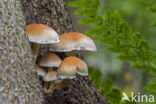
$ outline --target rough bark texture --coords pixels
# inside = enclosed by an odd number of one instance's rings
[[[22,0],[23,9],[23,13],[25,17],[26,21],[27,24],[38,23],[46,24],[47,25],[53,28],[60,34],[68,32],[73,31],[72,24],[66,6],[66,2],[63,0]],[[106,102],[105,98],[103,96],[96,86],[92,83],[89,77],[87,77],[77,76],[77,78],[71,81],[73,82],[66,88],[62,91],[54,91],[54,93],[47,96],[46,100],[48,100],[48,103],[51,104],[93,104],[97,102],[100,104],[105,104]],[[40,51],[40,55],[42,55],[48,52],[49,52],[49,45],[42,45]],[[61,53],[62,54],[59,54],[63,59],[66,55],[62,53]],[[101,103],[98,102],[103,102]]]
[[[0,56],[0,104],[42,104],[43,97],[42,92],[41,86],[39,83],[38,77],[36,71],[34,67],[33,57],[32,54],[28,40],[27,35],[24,29],[25,29],[25,22],[21,9],[21,4],[19,0],[0,0]]]

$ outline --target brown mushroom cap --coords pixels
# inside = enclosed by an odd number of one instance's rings
[[[45,55],[39,60],[39,65],[43,67],[59,67],[62,61],[61,58],[54,53],[49,53]]]
[[[43,77],[46,73],[46,72],[43,68],[39,67],[40,66],[36,64],[35,67],[37,71],[37,73],[38,75]]]
[[[57,72],[55,71],[49,71],[43,78],[44,81],[54,81],[58,79],[56,75],[57,75]]]
[[[92,51],[96,51],[96,48],[95,44],[92,39],[87,36],[77,32],[69,32],[71,33],[66,33],[61,35],[60,38],[60,42],[55,44],[51,44],[51,49],[52,51],[61,52],[68,52],[74,50],[83,50]]]
[[[76,57],[72,56],[65,58],[62,62],[60,66],[57,71],[57,75],[58,77],[63,79],[68,78],[72,79],[76,77],[76,72],[78,72],[78,74],[84,75],[88,75],[88,70],[87,66],[84,61]]]
[[[79,58],[75,57],[73,57],[73,60],[76,60],[77,64],[76,63],[77,67],[77,73],[83,76],[87,76],[88,74],[88,68],[85,62]]]
[[[29,41],[36,43],[43,44],[58,43],[59,41],[59,37],[55,30],[54,30],[48,26],[41,24],[31,24],[26,26],[26,31],[27,29]]]

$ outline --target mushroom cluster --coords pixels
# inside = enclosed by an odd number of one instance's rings
[[[76,77],[76,73],[77,74],[84,76],[87,76],[88,74],[88,68],[85,62],[81,59],[75,56],[71,56],[67,57],[62,60],[56,53],[59,52],[70,52],[79,50],[92,51],[96,51],[96,47],[95,44],[91,38],[87,37],[87,36],[77,32],[72,32],[63,34],[59,36],[56,31],[48,26],[41,24],[31,24],[25,27],[28,33],[28,37],[30,42],[31,42],[31,46],[33,53],[35,62],[38,56],[40,45],[41,44],[50,44],[51,48],[50,50],[51,52],[41,57],[38,62],[36,62],[36,67],[37,73],[41,78],[42,76],[43,83],[43,87],[46,94],[50,93],[55,89],[61,90],[62,89],[68,85],[71,80],[72,79]]]

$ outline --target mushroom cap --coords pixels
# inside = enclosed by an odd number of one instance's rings
[[[83,61],[79,58],[72,56],[65,58],[62,62],[60,66],[57,71],[57,75],[58,77],[63,79],[67,78],[72,79],[76,77],[76,72],[78,72],[78,74],[84,75],[88,75],[88,70],[87,66],[84,61]]]
[[[38,65],[36,63],[35,67],[37,71],[37,73],[38,75],[43,77],[46,73],[46,71]]]
[[[88,68],[85,62],[79,58],[75,58],[76,61],[77,59],[77,65],[76,63],[77,67],[77,73],[83,76],[87,76],[88,74]]]
[[[74,50],[83,50],[92,51],[96,51],[96,46],[92,39],[87,36],[77,32],[69,32],[71,33],[66,33],[61,35],[60,38],[60,42],[55,44],[51,44],[51,51],[62,52],[68,52]]]
[[[29,41],[40,44],[44,44],[57,43],[59,42],[59,37],[55,30],[54,30],[48,26],[41,24],[31,24],[26,26],[26,31],[27,29]]]
[[[54,53],[49,53],[45,55],[39,60],[39,65],[43,67],[59,67],[62,61],[61,58]]]
[[[43,78],[44,81],[54,81],[58,79],[56,75],[57,75],[57,72],[55,71],[49,71]]]

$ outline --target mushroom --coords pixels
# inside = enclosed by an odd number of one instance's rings
[[[45,55],[39,60],[39,65],[43,67],[59,67],[62,61],[61,58],[54,53],[49,53]]]
[[[56,81],[58,79],[56,75],[57,75],[57,72],[55,71],[50,71],[43,77],[43,81],[45,81],[44,86],[43,85],[45,93],[47,94],[53,91],[55,86],[55,83],[53,81]],[[52,81],[53,83],[50,82]]]
[[[46,74],[46,71],[38,65],[36,63],[35,67],[37,71],[37,74],[42,77]]]
[[[77,32],[69,32],[71,33],[66,33],[61,35],[60,37],[60,41],[59,43],[51,44],[51,49],[50,49],[51,51],[60,52],[68,52],[74,50],[83,50],[92,51],[96,51],[96,47],[95,44],[92,39],[85,35]]]
[[[57,72],[55,71],[50,71],[43,77],[43,81],[54,81],[58,79],[56,75],[57,75]]]
[[[87,66],[85,62],[79,58],[72,56],[68,56],[70,57],[65,58],[62,62],[60,66],[57,71],[57,76],[62,79],[72,79],[76,77],[76,72],[81,75],[85,76],[88,75],[88,70]]]
[[[26,29],[28,33],[28,37],[30,42],[32,42],[32,49],[34,56],[35,61],[36,59],[37,58],[40,45],[41,44],[45,44],[58,43],[59,41],[59,37],[55,30],[54,30],[48,26],[41,24],[29,24],[31,25],[27,25],[26,28]]]
[[[56,75],[57,75],[57,72],[55,71],[50,71],[43,77],[43,81],[45,81],[44,86],[44,90],[45,94],[49,94],[49,93],[53,92],[54,89],[62,90],[64,88],[70,83],[70,80],[66,79],[62,80],[58,79]]]

